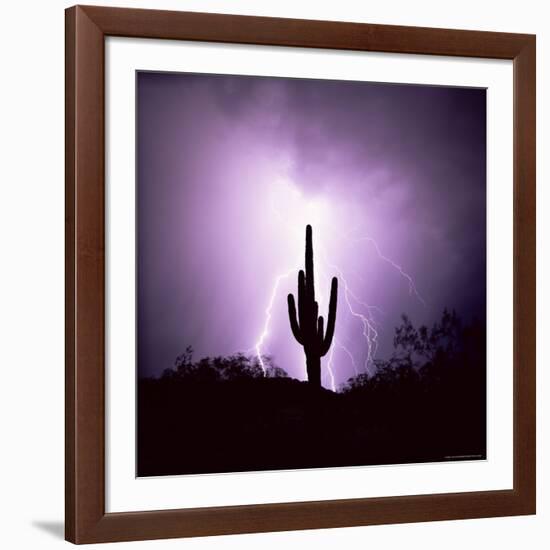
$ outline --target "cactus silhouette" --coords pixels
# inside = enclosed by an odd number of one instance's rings
[[[298,277],[298,316],[293,294],[288,294],[288,310],[291,329],[296,340],[303,346],[306,357],[306,363],[308,379],[313,386],[321,387],[321,359],[329,350],[334,335],[336,314],[338,281],[336,277],[332,278],[326,334],[324,330],[324,320],[322,316],[318,316],[318,304],[315,299],[313,252],[311,225],[306,226],[305,272],[300,269]]]

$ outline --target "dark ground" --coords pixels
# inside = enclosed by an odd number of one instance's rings
[[[255,359],[239,355],[227,358],[204,359],[194,364],[190,348],[179,358],[174,369],[167,370],[159,379],[139,379],[138,388],[138,476],[145,476],[408,463],[486,458],[485,329],[480,323],[463,329],[455,315],[445,313],[440,323],[429,330],[422,327],[416,330],[404,316],[402,326],[396,329],[395,354],[390,360],[378,362],[375,376],[361,375],[351,380],[338,392],[311,387],[308,383],[288,378],[284,370],[271,366],[265,378]]]

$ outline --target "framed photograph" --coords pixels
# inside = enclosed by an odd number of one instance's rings
[[[164,11],[78,6],[66,10],[66,539],[85,543],[532,514],[536,505],[535,434],[535,37],[530,35]]]

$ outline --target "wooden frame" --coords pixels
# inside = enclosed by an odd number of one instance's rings
[[[534,514],[536,503],[535,442],[535,64],[536,55],[535,36],[529,35],[211,14],[78,6],[66,10],[66,539],[74,543],[84,543],[363,525]],[[514,481],[513,490],[221,507],[105,514],[105,437],[104,358],[105,332],[104,95],[104,37],[121,36],[441,55],[514,60]]]

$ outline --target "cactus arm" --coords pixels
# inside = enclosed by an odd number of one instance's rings
[[[318,340],[321,345],[324,339],[324,321],[323,316],[319,316],[317,323],[317,332]]]
[[[328,351],[332,342],[333,337],[335,328],[336,313],[337,305],[337,297],[338,281],[336,277],[332,278],[331,288],[329,306],[329,311],[326,330],[325,336],[322,344],[321,351],[321,356],[325,356]]]
[[[288,310],[290,323],[292,332],[295,338],[299,344],[303,345],[303,341],[302,336],[298,322],[296,313],[296,309],[294,297],[291,293],[288,296]]]
[[[315,338],[317,331],[318,308],[318,303],[315,301],[312,308],[311,309],[311,318],[309,324],[311,331],[312,340],[315,340]]]

